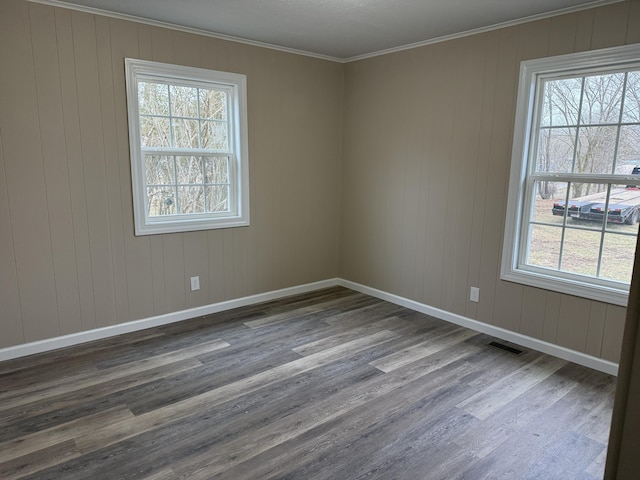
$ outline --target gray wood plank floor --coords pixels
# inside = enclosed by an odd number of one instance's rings
[[[63,479],[403,479],[602,479],[615,383],[615,378],[532,350],[517,355],[489,346],[492,338],[346,289],[337,287],[26,358],[0,363],[0,479]]]

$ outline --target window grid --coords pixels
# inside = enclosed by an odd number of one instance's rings
[[[183,208],[180,203],[180,195],[177,193],[180,187],[201,187],[204,197],[203,201],[205,206],[204,212],[209,213],[215,213],[228,212],[228,207],[225,211],[208,208],[208,187],[225,187],[227,190],[227,199],[232,185],[229,180],[230,176],[229,174],[230,166],[229,156],[205,156],[199,155],[197,156],[203,181],[201,182],[184,182],[179,181],[178,162],[177,157],[197,157],[193,155],[188,155],[184,151],[182,155],[171,155],[163,150],[163,156],[172,158],[173,170],[175,179],[173,183],[162,183],[146,182],[146,188],[160,188],[172,191],[176,208],[176,215],[184,214]],[[207,181],[207,166],[206,159],[217,160],[224,160],[227,182],[211,182]],[[148,207],[151,211],[151,203]]]

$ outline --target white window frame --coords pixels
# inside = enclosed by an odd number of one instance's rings
[[[521,62],[515,121],[511,166],[501,268],[501,279],[622,306],[627,306],[629,284],[593,278],[580,275],[528,266],[524,262],[526,247],[525,229],[531,210],[532,195],[527,193],[533,182],[528,175],[536,168],[534,158],[538,112],[536,88],[540,78],[566,75],[575,76],[591,71],[598,72],[635,68],[640,64],[640,44],[625,46],[525,61]],[[638,176],[618,175],[583,175],[586,181],[602,180],[596,183],[638,184]]]
[[[246,75],[126,58],[125,63],[126,85],[129,131],[135,236],[247,226],[250,222],[249,205],[248,149],[246,89]],[[149,216],[147,203],[144,152],[141,145],[138,85],[139,81],[158,81],[172,85],[198,86],[205,88],[224,88],[228,94],[229,140],[229,149],[222,153],[229,156],[230,196],[229,212],[213,212]],[[221,151],[200,149],[166,149],[166,154],[199,155],[219,155]]]

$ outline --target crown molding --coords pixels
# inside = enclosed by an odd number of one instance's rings
[[[569,7],[541,14],[534,15],[449,35],[442,36],[422,41],[347,58],[340,58],[248,39],[213,32],[145,18],[71,3],[61,0],[26,0],[29,2],[67,9],[155,26],[209,37],[227,41],[289,53],[344,64],[439,43],[519,25],[525,23],[549,18],[622,2],[627,0],[598,0],[585,4],[573,7]]]
[[[516,26],[525,23],[577,12],[607,5],[623,2],[627,0],[597,0],[592,2],[578,6],[565,8],[541,14],[534,15],[475,29],[449,35],[442,36],[418,42],[361,55],[347,58],[342,60],[342,63],[348,63],[407,50],[457,39],[501,29]]]
[[[110,11],[71,3],[60,0],[26,0],[29,2],[55,7],[122,20],[189,33],[242,44],[279,51],[281,52],[304,56],[340,63],[345,63],[344,59],[306,51],[243,38],[175,24],[168,22],[158,21],[137,16]]]

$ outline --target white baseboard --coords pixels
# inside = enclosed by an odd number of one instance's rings
[[[434,317],[461,326],[505,340],[521,346],[529,348],[561,358],[617,377],[618,369],[618,364],[547,342],[475,320],[389,293],[350,281],[338,278],[338,284],[345,287]]]
[[[340,278],[326,280],[235,299],[125,323],[19,345],[0,349],[0,361],[8,360],[53,350],[155,327],[215,313],[313,291],[338,285],[432,316],[436,318],[508,341],[525,347],[534,349],[612,375],[617,375],[618,364],[595,357],[462,316],[383,291]]]
[[[0,349],[0,361],[8,360],[62,348],[154,327],[164,325],[202,316],[282,298],[338,285],[338,278],[326,280],[249,296],[199,307],[179,311],[120,324],[33,342]]]

